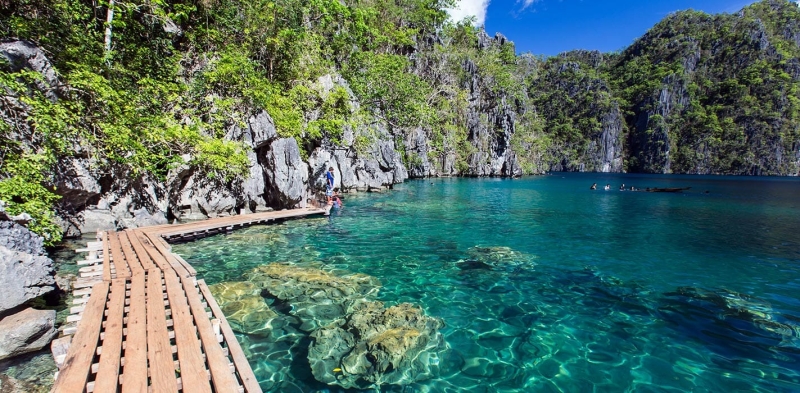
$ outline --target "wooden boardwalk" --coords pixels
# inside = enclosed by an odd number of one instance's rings
[[[187,240],[240,228],[244,226],[325,213],[325,209],[298,209],[213,219],[181,225],[165,225],[98,234],[98,242],[90,242],[86,249],[78,250],[90,253],[81,263],[80,276],[74,286],[75,305],[66,321],[77,325],[63,329],[66,334],[75,334],[56,340],[51,347],[59,369],[53,390],[57,393],[86,392],[187,392],[261,392],[252,370],[227,321],[203,280],[196,280],[195,270],[184,260],[170,251],[168,240]]]

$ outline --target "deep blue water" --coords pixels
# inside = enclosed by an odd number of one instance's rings
[[[382,282],[379,299],[389,304],[412,302],[446,323],[442,331],[450,349],[441,361],[439,377],[402,387],[382,386],[381,391],[426,392],[521,392],[538,391],[585,392],[785,392],[800,390],[800,179],[588,174],[556,174],[522,179],[434,179],[411,181],[385,193],[346,195],[344,208],[330,217],[295,220],[279,225],[254,227],[173,247],[210,283],[243,280],[242,273],[264,263],[287,262],[302,265],[322,263],[325,268],[370,274]],[[315,382],[305,359],[309,338],[291,328],[275,339],[239,335],[264,390],[276,392],[342,390]],[[485,268],[468,262],[470,247],[508,247],[535,263],[506,268]],[[616,191],[621,183],[638,187],[693,187],[681,194]],[[600,190],[588,189],[596,181]],[[613,191],[601,190],[609,182]]]

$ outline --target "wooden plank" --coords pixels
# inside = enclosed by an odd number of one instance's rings
[[[100,282],[95,285],[92,292],[92,298],[87,307],[79,324],[80,328],[74,337],[61,370],[53,388],[53,392],[60,393],[82,392],[87,384],[91,366],[99,339],[102,321],[109,288],[109,282]]]
[[[95,390],[99,392],[116,392],[119,384],[119,380],[120,362],[123,337],[123,311],[124,307],[126,279],[122,278],[112,280],[110,300],[108,304],[108,312],[102,344],[103,350],[100,358],[99,367],[95,381]]]
[[[109,235],[109,246],[112,256],[112,260],[116,274],[116,278],[121,278],[130,277],[131,275],[124,257],[117,232],[111,232]]]
[[[138,256],[133,250],[131,244],[129,240],[129,235],[130,231],[124,231],[118,233],[120,244],[126,261],[129,268],[130,268],[131,276],[138,273],[144,273],[144,269],[139,261]]]
[[[206,301],[214,316],[220,320],[220,327],[232,359],[246,393],[261,393],[262,391],[249,363],[245,356],[243,351],[236,338],[234,333],[217,303],[214,298],[205,282],[201,279],[197,283]]]
[[[271,220],[321,214],[325,213],[323,209],[313,208],[298,209],[258,213],[229,217],[218,217],[196,222],[178,225],[153,227],[147,228],[148,231],[159,234],[166,237],[174,236],[214,228],[214,229],[233,225],[238,225],[247,224],[260,221]]]
[[[139,238],[141,244],[142,244],[146,254],[148,255],[153,263],[154,267],[156,267],[163,271],[171,269],[171,267],[158,250],[153,244],[148,237],[145,232],[141,232],[136,235],[141,235]]]
[[[161,277],[161,272],[158,268],[149,269],[147,280],[147,346],[152,392],[177,392],[178,390],[169,336],[166,324],[166,312],[164,307]]]
[[[131,280],[130,299],[131,304],[127,319],[127,327],[126,346],[124,354],[125,360],[122,393],[138,393],[147,391],[147,320],[145,290],[145,275],[143,271],[133,275]]]
[[[101,258],[95,258],[93,259],[87,259],[78,261],[76,264],[80,266],[83,265],[95,264],[99,264],[103,262],[103,259]]]
[[[208,378],[198,377],[206,372],[201,347],[197,335],[184,291],[174,271],[166,270],[164,274],[172,312],[172,316],[181,374],[188,378],[182,378],[184,392],[204,392],[211,393],[211,388]]]
[[[101,251],[103,247],[99,246],[91,246],[93,247],[89,247],[77,249],[75,251],[76,253],[91,252]]]
[[[195,323],[203,345],[207,358],[208,365],[215,391],[222,392],[234,391],[239,387],[238,382],[228,367],[229,362],[216,338],[210,320],[206,316],[206,312],[201,303],[199,294],[191,280],[181,280],[185,292],[193,315],[195,316]]]
[[[109,247],[108,232],[105,232],[103,236],[103,280],[107,282],[111,280],[111,270],[110,261],[111,255],[110,257]]]
[[[186,261],[179,255],[174,253],[170,253],[177,261],[183,265],[191,276],[196,276],[196,270]]]
[[[167,244],[157,235],[151,235],[146,233],[150,242],[160,255],[163,260],[167,262],[168,266],[172,268],[180,278],[190,277],[191,275],[185,268],[184,266],[177,261],[167,247]],[[150,255],[155,262],[157,256]],[[162,271],[166,269],[166,267],[162,267]]]
[[[144,270],[147,271],[153,267],[151,260],[140,240],[141,231],[133,229],[129,234],[129,239],[135,251]]]

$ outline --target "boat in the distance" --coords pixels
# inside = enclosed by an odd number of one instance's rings
[[[691,189],[691,187],[685,187],[681,188],[648,188],[644,191],[651,192],[670,192],[674,193],[676,192],[680,192]]]

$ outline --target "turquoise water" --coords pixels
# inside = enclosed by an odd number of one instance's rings
[[[172,247],[186,258],[209,283],[243,280],[242,274],[257,266],[279,261],[376,276],[382,283],[379,299],[391,305],[406,301],[421,306],[427,315],[441,318],[447,325],[441,330],[450,349],[441,360],[438,377],[404,386],[381,386],[380,391],[405,392],[687,392],[800,392],[800,179],[580,174],[560,174],[522,179],[433,179],[407,182],[386,193],[346,196],[344,208],[330,217],[288,221],[282,225],[260,226]],[[238,335],[264,389],[272,392],[343,391],[314,381],[306,358],[309,335],[290,323],[266,337]],[[472,260],[471,247],[508,247],[532,263],[492,267]],[[621,183],[641,187],[693,187],[683,194],[616,191]],[[614,191],[601,190],[608,182]],[[600,190],[588,190],[595,181]]]

